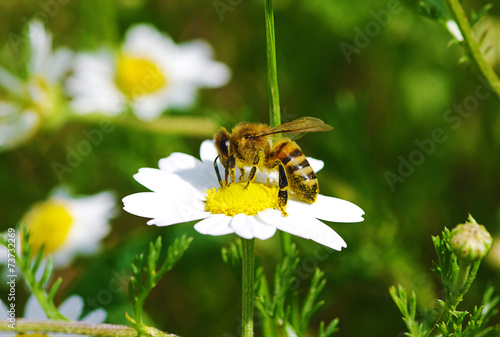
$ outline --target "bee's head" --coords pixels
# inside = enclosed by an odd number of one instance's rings
[[[214,144],[218,152],[219,158],[220,161],[224,168],[227,168],[227,166],[229,158],[230,138],[230,134],[228,132],[225,128],[221,128],[219,132],[215,134],[214,139]]]

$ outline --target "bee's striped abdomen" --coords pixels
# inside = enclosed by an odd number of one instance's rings
[[[277,143],[270,154],[271,159],[279,160],[284,165],[290,188],[293,193],[302,200],[307,202],[314,203],[316,200],[319,190],[318,181],[315,173],[303,153],[295,142],[286,139]]]

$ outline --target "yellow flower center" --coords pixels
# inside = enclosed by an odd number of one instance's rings
[[[207,190],[205,210],[213,214],[225,214],[229,216],[234,216],[241,213],[248,215],[255,215],[259,212],[268,209],[272,209],[277,207],[277,187],[258,183],[252,183],[246,188],[247,182],[231,184],[227,187],[216,189],[214,188]]]
[[[62,246],[65,241],[73,221],[67,209],[67,205],[60,201],[45,201],[36,203],[28,213],[23,218],[22,222],[26,224],[30,232],[30,236],[29,243],[35,253],[39,251],[44,244],[44,255],[49,255],[56,251]]]
[[[115,80],[118,87],[122,92],[125,95],[131,99],[135,99],[141,96],[155,92],[165,87],[168,83],[167,79],[156,64],[145,58],[141,58],[126,54],[120,54],[117,59]]]
[[[33,337],[51,337],[49,336],[44,334],[40,334],[36,333],[34,334],[26,334],[18,335],[20,334],[13,336],[16,337],[28,337],[26,336]]]

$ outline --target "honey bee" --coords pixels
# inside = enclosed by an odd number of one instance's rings
[[[289,138],[282,138],[273,143],[273,136],[279,134],[300,134],[310,132],[328,131],[334,129],[321,120],[313,117],[303,117],[273,128],[266,124],[242,122],[236,125],[230,134],[224,127],[213,137],[218,154],[214,161],[215,170],[221,187],[227,186],[235,182],[235,168],[238,167],[241,173],[241,180],[245,174],[245,167],[251,167],[248,177],[246,188],[255,180],[257,168],[269,171],[278,171],[279,176],[278,183],[278,208],[285,217],[289,189],[302,201],[312,203],[316,201],[319,190],[318,180],[315,173],[306,158],[297,144]],[[225,179],[222,181],[217,164],[218,158],[225,170]]]

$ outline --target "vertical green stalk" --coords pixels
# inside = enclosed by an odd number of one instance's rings
[[[254,243],[255,239],[242,239],[242,312],[242,337],[254,337],[254,325],[253,321],[254,307],[254,301],[255,297],[254,290],[254,277],[255,273],[254,262]]]
[[[281,124],[280,106],[278,84],[276,54],[275,31],[274,25],[273,2],[272,0],[265,0],[265,10],[266,32],[267,67],[268,81],[269,116],[271,128]],[[285,232],[281,232],[281,240],[283,252],[285,254],[290,251],[291,241],[291,235]]]
[[[477,273],[479,267],[480,261],[473,263],[469,261],[462,261],[455,283],[451,291],[450,298],[446,298],[446,303],[440,315],[435,324],[427,336],[432,337],[436,337],[440,335],[439,326],[443,321],[446,325],[449,321],[452,314],[456,309],[459,303],[462,301],[464,296],[468,291]]]
[[[459,1],[460,0],[446,0],[450,8],[456,22],[464,38],[464,42],[470,53],[474,62],[478,68],[481,75],[484,76],[492,88],[498,100],[500,100],[500,82],[496,74],[489,63],[486,62],[481,52],[478,44],[474,38],[472,32],[472,30],[466,15]]]
[[[267,67],[268,81],[269,115],[270,113],[270,125],[273,127],[277,126],[281,124],[280,108],[277,73],[275,37],[273,5],[272,0],[265,0],[265,10],[266,32]]]

